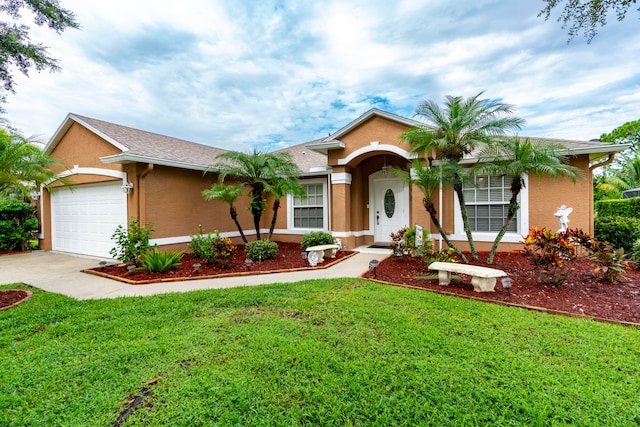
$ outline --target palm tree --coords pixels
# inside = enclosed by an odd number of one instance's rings
[[[32,191],[42,185],[49,190],[51,190],[50,184],[56,180],[67,186],[71,186],[70,180],[63,178],[56,179],[57,172],[49,168],[53,166],[64,166],[24,137],[17,133],[8,131],[0,128],[0,194],[13,194],[21,198],[27,198]]]
[[[494,141],[483,148],[481,152],[480,163],[474,168],[474,172],[479,175],[505,175],[511,178],[510,190],[511,194],[507,216],[503,225],[496,237],[489,254],[487,263],[492,264],[497,248],[499,244],[520,207],[518,197],[521,191],[525,186],[524,176],[531,173],[541,176],[547,176],[554,177],[563,176],[571,178],[574,182],[581,172],[578,168],[568,165],[568,157],[561,153],[567,149],[560,145],[549,143],[532,143],[528,138],[523,140],[516,138],[503,138]]]
[[[415,116],[419,117],[424,121],[423,125],[411,129],[403,134],[403,139],[411,144],[411,151],[417,153],[424,153],[428,156],[435,153],[436,158],[450,160],[458,163],[467,155],[471,154],[477,146],[491,142],[493,137],[505,135],[507,130],[519,130],[524,123],[523,119],[511,115],[513,111],[513,106],[495,100],[481,99],[483,91],[476,95],[465,99],[461,97],[446,96],[443,108],[434,101],[427,100],[421,103],[416,110]],[[460,173],[455,172],[453,176],[453,187],[459,202],[465,231],[468,239],[473,261],[478,258],[469,223],[463,192],[463,178]]]
[[[621,169],[614,169],[611,175],[602,178],[601,182],[596,185],[598,189],[606,193],[615,194],[619,197],[622,191],[628,190],[640,187],[640,155],[626,162]]]
[[[446,181],[446,176],[453,176],[448,172],[450,167],[455,166],[449,161],[442,161],[438,167],[424,165],[417,159],[412,162],[411,172],[400,168],[393,168],[393,172],[401,177],[406,183],[414,185],[421,190],[424,196],[422,202],[433,223],[448,246],[452,248],[465,264],[469,261],[462,252],[451,242],[439,221],[434,203],[432,199],[432,194],[439,189],[440,183],[451,185],[451,182]]]
[[[269,186],[269,192],[273,195],[274,199],[272,210],[273,210],[273,214],[268,236],[267,240],[271,240],[272,235],[274,230],[277,218],[277,214],[280,207],[282,197],[289,194],[299,197],[305,196],[304,188],[295,181],[282,179],[279,179]]]
[[[220,184],[215,184],[209,189],[202,191],[202,195],[207,201],[217,199],[229,204],[230,210],[230,215],[236,226],[244,242],[247,243],[247,240],[242,228],[237,218],[237,211],[234,206],[234,203],[239,195],[243,193],[243,189],[241,186],[237,186]]]
[[[219,181],[221,185],[228,176],[234,179],[243,187],[250,187],[250,202],[249,209],[252,214],[257,239],[261,241],[260,224],[262,214],[266,208],[266,195],[271,192],[271,188],[277,181],[282,180],[296,181],[301,172],[288,153],[270,153],[262,152],[254,148],[252,152],[246,153],[235,151],[226,152],[216,157],[218,162],[209,167],[207,171],[216,171],[219,175]]]

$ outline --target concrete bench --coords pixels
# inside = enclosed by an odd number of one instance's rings
[[[325,256],[326,257],[335,258],[337,252],[340,246],[336,244],[328,244],[322,245],[314,246],[306,248],[306,252],[308,252],[307,259],[310,265],[314,266],[319,263],[323,262]]]
[[[473,265],[443,262],[434,262],[429,265],[429,270],[438,271],[439,285],[449,285],[451,278],[451,273],[455,273],[464,274],[472,276],[472,284],[476,292],[493,292],[495,287],[497,277],[504,277],[508,275],[503,271],[496,269]]]

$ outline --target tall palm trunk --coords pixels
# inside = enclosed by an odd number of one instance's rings
[[[462,252],[450,241],[440,223],[438,219],[434,204],[431,200],[429,200],[425,197],[423,200],[423,205],[430,216],[432,221],[438,230],[443,239],[447,244],[448,246],[452,248],[465,264],[469,262]]]
[[[500,242],[507,230],[511,222],[519,209],[519,205],[517,199],[519,194],[523,187],[523,182],[521,178],[514,177],[510,188],[512,195],[509,202],[509,212],[501,229],[495,239],[491,249],[487,260],[487,264],[492,264],[496,252]]]
[[[277,198],[274,202],[272,209],[273,209],[273,214],[270,229],[269,228],[268,240],[271,240],[272,235],[274,230],[277,218],[277,214],[280,206],[280,200],[278,199]]]
[[[509,199],[509,211],[500,231],[493,242],[493,246],[491,246],[491,250],[487,259],[487,264],[493,264],[493,258],[496,254],[500,242],[507,231],[511,222],[520,208],[518,201],[518,195],[522,189],[524,183],[520,177],[514,177],[511,183],[511,199]]]
[[[261,240],[260,227],[260,222],[264,206],[262,194],[262,190],[258,188],[254,188],[252,192],[252,199],[250,205],[250,210],[252,214],[253,218],[254,225],[256,232],[257,240]]]
[[[454,177],[454,183],[453,187],[458,199],[463,222],[464,229],[468,240],[472,257],[472,260],[478,260],[478,257],[470,226],[469,225],[468,213],[466,207],[463,191],[462,179],[457,173]]]
[[[244,243],[248,243],[247,239],[239,222],[237,218],[237,212],[235,208],[236,207],[230,206],[230,214],[241,236]]]

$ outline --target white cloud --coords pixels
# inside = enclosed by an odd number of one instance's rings
[[[526,135],[590,139],[638,117],[640,74],[640,35],[632,15],[624,23],[610,22],[589,46],[582,38],[566,45],[566,34],[557,22],[536,17],[541,4],[488,0],[462,4],[443,1],[332,1],[310,4],[293,1],[219,1],[191,0],[163,5],[148,0],[99,2],[64,0],[63,6],[75,11],[83,27],[81,31],[70,30],[59,36],[44,28],[33,28],[33,38],[50,46],[51,55],[61,60],[62,74],[32,73],[29,79],[18,76],[17,95],[9,97],[7,118],[28,134],[37,133],[49,138],[69,111],[143,129],[228,148],[279,147],[317,138],[338,129],[373,106],[410,117],[421,99],[442,100],[446,94],[469,96],[486,89],[485,95],[517,105],[517,113],[527,119]]]

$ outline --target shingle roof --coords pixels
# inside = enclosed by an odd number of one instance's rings
[[[317,173],[326,173],[328,164],[327,155],[311,150],[305,146],[322,141],[324,138],[320,139],[289,147],[276,151],[276,153],[283,152],[289,153],[294,161],[303,172],[303,175],[307,175]]]
[[[227,150],[141,130],[79,115],[72,115],[87,125],[123,145],[126,149],[124,158],[137,156],[174,162],[197,165],[205,167],[213,163],[215,157],[227,151]]]
[[[69,114],[47,145],[44,151],[51,152],[74,122],[84,126],[121,150],[121,154],[100,158],[105,163],[117,163],[146,162],[190,169],[204,170],[213,163],[215,158],[227,150],[141,130],[75,114]],[[331,136],[307,142],[276,151],[289,153],[305,175],[324,174],[328,173],[326,149],[334,149],[339,136],[348,132],[373,116],[379,116],[411,126],[418,122],[373,108]],[[533,142],[550,142],[563,145],[572,154],[589,154],[592,161],[609,153],[621,151],[628,146],[594,141],[579,141],[563,139],[537,138],[528,138]]]
[[[123,152],[114,156],[110,156],[100,159],[106,163],[149,162],[187,168],[204,170],[214,162],[214,158],[227,150],[141,130],[100,120],[76,114],[69,114],[66,119],[49,142],[44,150],[51,152],[74,122],[78,123],[101,137]]]
[[[603,142],[599,141],[583,141],[563,139],[517,136],[522,140],[528,139],[534,144],[551,144],[560,146],[566,149],[566,154],[570,156],[575,155],[588,154],[591,162],[607,156],[610,153],[620,152],[628,148],[628,145]],[[473,161],[477,160],[480,152],[480,148],[478,148],[465,159],[465,162]]]

